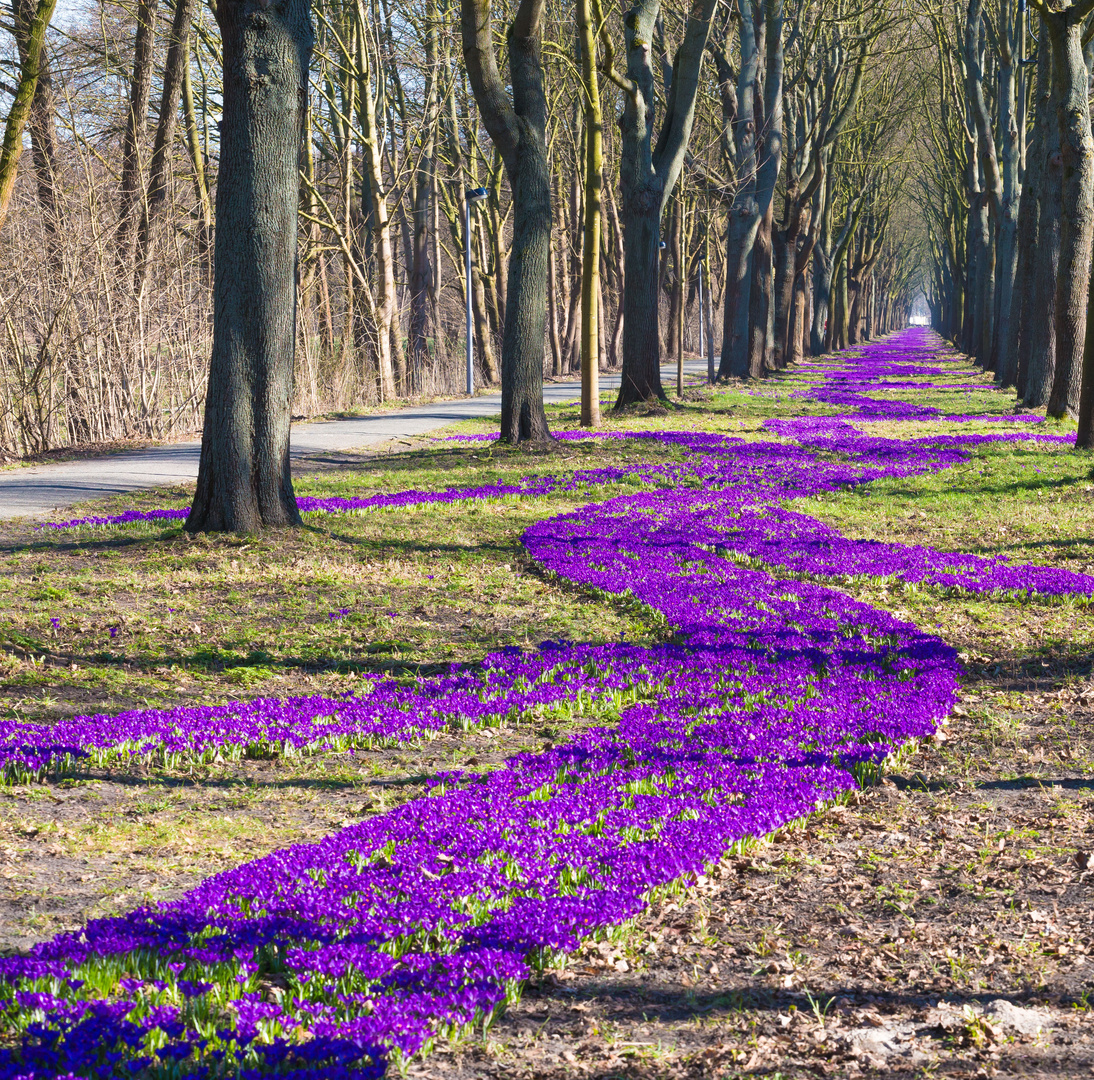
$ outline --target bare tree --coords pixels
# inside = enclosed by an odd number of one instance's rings
[[[501,438],[512,443],[543,440],[550,436],[542,399],[548,261],[551,227],[550,179],[546,151],[546,107],[541,50],[544,0],[521,0],[507,36],[512,101],[498,71],[493,45],[490,0],[462,0],[461,19],[464,58],[471,86],[485,126],[502,158],[513,194],[513,245],[509,262],[501,368],[502,388]]]

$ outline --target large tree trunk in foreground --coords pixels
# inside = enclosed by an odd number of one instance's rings
[[[289,430],[295,344],[298,170],[306,103],[308,66],[314,39],[306,0],[283,0],[268,8],[253,0],[220,0],[216,12],[223,39],[224,65],[220,163],[216,201],[214,316],[214,338],[196,497],[185,527],[189,531],[254,532],[264,527],[300,524],[290,473]]]
[[[542,396],[551,218],[550,179],[545,146],[546,114],[541,53],[543,0],[522,0],[507,35],[512,102],[499,74],[494,53],[489,0],[462,0],[461,17],[464,58],[474,96],[484,123],[504,163],[513,195],[513,239],[508,269],[502,349],[502,398],[501,439],[513,443],[544,440],[550,437]]]
[[[756,106],[755,98],[759,67],[759,54],[751,5],[740,2],[739,38],[741,58],[737,90],[738,109],[735,134],[737,183],[727,225],[725,294],[723,300],[723,334],[718,373],[718,380],[734,377],[745,378],[749,376],[748,332],[753,274],[753,250],[762,215],[757,189],[759,162],[758,136],[755,128]]]
[[[659,197],[645,191],[634,196],[624,187],[621,200],[621,214],[624,239],[624,278],[623,363],[620,394],[617,406],[665,396],[660,377],[660,361],[658,283],[660,228]]]
[[[543,403],[543,361],[545,341],[548,254],[551,232],[551,208],[549,173],[543,130],[528,126],[519,142],[515,169],[509,175],[514,201],[513,240],[509,261],[502,352],[501,388],[502,402],[501,439],[513,443],[548,439],[550,434]],[[542,87],[538,41],[510,39],[514,87],[520,84],[519,67]]]

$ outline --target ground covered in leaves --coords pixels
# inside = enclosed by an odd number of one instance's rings
[[[656,903],[636,922],[584,947],[534,985],[481,1037],[440,1046],[410,1074],[440,1079],[517,1077],[1094,1076],[1094,620],[1085,601],[1025,602],[849,579],[842,588],[936,631],[961,649],[969,676],[962,704],[934,743],[913,748],[878,786],[719,865],[712,875]],[[298,536],[196,539],[151,525],[46,536],[26,524],[6,525],[0,537],[0,700],[5,718],[46,719],[135,705],[350,689],[361,671],[428,672],[502,646],[555,638],[647,641],[664,632],[627,606],[541,577],[523,556],[519,537],[532,522],[601,496],[596,491],[484,504],[418,507],[313,522]],[[114,769],[0,791],[0,943],[9,953],[94,917],[177,895],[211,873],[291,843],[314,838],[418,794],[434,772],[455,767],[491,768],[517,749],[542,749],[569,732],[529,722],[408,747],[307,760],[218,763],[182,770]],[[853,536],[916,543],[1092,572],[1091,458],[1066,448],[1003,444],[978,448],[964,467],[794,504]],[[350,455],[311,464],[299,493],[328,495],[435,488],[651,458],[649,443],[567,443],[545,458],[488,447],[423,442],[401,454]],[[704,428],[751,437],[765,418],[799,412],[793,376],[763,386],[696,393],[665,413],[614,421],[620,428]],[[135,495],[113,509],[183,504],[181,492]],[[1006,396],[979,393],[960,408],[1007,411]],[[554,411],[556,427],[576,426],[573,408]]]

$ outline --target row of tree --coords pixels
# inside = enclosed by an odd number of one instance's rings
[[[1088,95],[1094,60],[1094,0],[995,0],[989,9],[981,0],[944,4],[928,15],[935,72],[932,84],[938,107],[925,110],[923,169],[917,180],[931,256],[927,292],[933,325],[995,375],[998,385],[1015,388],[1020,406],[1045,407],[1049,416],[1078,419],[1077,446],[1094,447],[1094,318],[1088,317],[1090,271],[1094,242],[1094,151]]]
[[[503,435],[513,441],[547,437],[540,390],[544,374],[583,373],[583,423],[598,422],[598,370],[622,368],[619,405],[663,395],[660,363],[704,342],[720,352],[713,376],[757,378],[804,355],[849,345],[903,322],[919,287],[921,227],[907,200],[911,105],[924,86],[912,47],[917,27],[885,0],[695,0],[688,11],[662,9],[658,0],[609,11],[597,0],[524,0],[503,13],[482,0],[422,0],[398,7],[385,0],[244,0],[103,2],[92,21],[46,36],[50,4],[13,0],[10,106],[0,167],[0,196],[12,198],[3,231],[0,445],[23,453],[53,444],[193,430],[205,405],[205,441],[243,456],[222,472],[268,492],[204,522],[212,528],[292,519],[285,449],[290,411],[313,413],[416,394],[456,392],[462,382],[463,306],[471,299],[479,381],[503,385]],[[469,209],[466,192],[480,187],[487,198]],[[25,130],[32,151],[17,171]]]

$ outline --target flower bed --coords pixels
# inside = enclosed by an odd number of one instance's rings
[[[839,796],[907,741],[930,734],[956,701],[960,669],[954,649],[935,637],[813,580],[782,580],[753,563],[776,565],[808,577],[877,573],[983,593],[999,589],[1091,595],[1094,578],[922,548],[857,542],[781,505],[787,499],[954,465],[982,435],[897,441],[864,436],[842,419],[813,418],[770,425],[786,442],[745,442],[707,433],[661,434],[687,449],[674,486],[625,495],[538,523],[523,538],[530,554],[546,571],[585,586],[631,595],[665,621],[675,638],[653,648],[548,642],[532,653],[511,650],[486,658],[480,669],[422,680],[413,687],[375,678],[368,694],[345,700],[256,701],[215,710],[181,710],[78,719],[63,729],[12,725],[4,734],[12,767],[46,768],[63,753],[192,753],[275,744],[305,750],[367,739],[414,739],[442,725],[481,723],[528,709],[566,707],[594,713],[598,722],[546,753],[516,755],[495,773],[442,775],[427,795],[310,844],[295,845],[211,878],[177,901],[90,924],[1,963],[12,1049],[0,1052],[0,1076],[115,1075],[151,1067],[184,1074],[377,1075],[392,1057],[425,1051],[439,1034],[490,1016],[544,960],[591,934],[608,933],[638,912],[655,889],[678,887],[748,837],[763,835]],[[927,372],[936,345],[925,331],[911,331],[865,348],[863,357],[825,370],[819,393],[846,370],[861,380],[881,365],[891,374]]]

